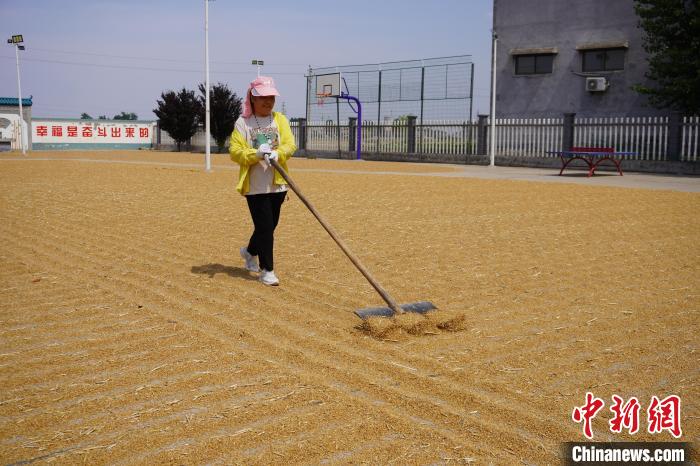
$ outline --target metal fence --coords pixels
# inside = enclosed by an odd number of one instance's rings
[[[426,121],[421,125],[414,119],[385,124],[378,124],[372,121],[365,121],[362,126],[362,152],[375,153],[408,153],[466,155],[485,154],[489,139],[489,118],[483,117],[476,121]],[[624,118],[578,118],[573,121],[573,146],[596,147],[613,147],[616,151],[631,152],[638,154],[627,158],[652,161],[668,160],[672,133],[672,123],[668,117],[628,117]],[[496,119],[496,155],[518,157],[557,157],[547,152],[562,150],[564,118],[534,119]],[[296,120],[290,123],[295,139],[299,144],[303,140],[307,151],[345,152],[354,150],[354,142],[357,128],[352,121],[340,126],[325,122],[302,123]],[[697,162],[700,158],[700,116],[680,118],[678,133],[680,161]],[[157,145],[162,148],[173,148],[175,143],[166,132],[158,130]],[[191,140],[189,146],[201,148],[205,144],[204,132],[202,128]],[[216,144],[212,137],[211,144],[212,150],[216,152]],[[305,131],[305,138],[301,137],[302,127]]]
[[[455,154],[473,155],[479,153],[479,142],[485,143],[488,139],[489,122],[486,117],[478,121],[426,121],[422,124],[415,124],[412,129],[410,120],[381,125],[371,121],[362,122],[362,152],[392,153]],[[635,152],[633,159],[659,161],[668,159],[670,124],[669,117],[626,117],[622,118],[578,118],[574,120],[573,146],[598,147],[613,147],[616,151]],[[496,119],[496,155],[523,157],[557,157],[546,152],[562,150],[564,118],[540,118],[536,119]],[[306,125],[306,149],[310,151],[350,151],[352,146],[351,139],[355,137],[355,128],[352,123],[339,126],[329,123],[311,122]],[[700,117],[684,117],[681,121],[680,161],[698,161],[700,153]],[[291,128],[299,141],[300,123],[294,120]]]
[[[700,119],[699,115],[694,117],[685,117],[683,120],[681,144],[683,148],[683,160],[697,162],[700,155]]]
[[[563,127],[563,118],[552,118],[548,119],[496,119],[496,155],[531,157],[551,156],[546,152],[561,150]]]
[[[177,146],[176,141],[166,132],[157,127],[156,130],[157,131],[155,139],[158,146],[163,147],[173,148]],[[194,147],[204,147],[206,144],[205,130],[202,126],[189,141],[189,146]],[[213,137],[210,137],[210,144],[212,152],[217,150],[216,142]],[[183,145],[183,150],[186,150],[187,144]],[[228,141],[226,145],[228,146]]]
[[[585,118],[577,119],[575,123],[575,130],[574,145],[588,147],[613,147],[616,151],[627,152],[633,152],[638,155],[626,157],[628,158],[646,160],[665,160],[668,137],[668,117],[631,117],[629,118]]]
[[[415,152],[435,154],[475,154],[477,145],[477,122],[442,121],[428,122],[422,125],[415,124],[412,131],[411,126],[406,122],[379,125],[371,121],[365,121],[362,125],[362,152],[393,153]],[[324,151],[347,151],[351,149],[350,136],[355,137],[355,127],[348,124],[340,126],[316,122],[306,125],[306,149],[311,151],[315,150]],[[300,140],[300,127],[298,122],[292,122],[291,126],[297,140]]]
[[[463,122],[437,121],[426,124],[418,125],[416,129],[416,147],[418,152],[430,154],[465,154],[472,155],[477,153],[478,133],[478,123],[474,122]]]
[[[401,153],[408,152],[408,125],[404,124],[389,124],[379,125],[374,122],[367,122],[362,128],[362,150],[365,151],[391,153]]]

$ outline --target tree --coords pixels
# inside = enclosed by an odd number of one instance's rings
[[[165,131],[176,141],[179,152],[181,149],[181,144],[187,141],[196,133],[198,126],[201,112],[199,100],[195,96],[195,91],[183,89],[178,92],[170,91],[161,94],[161,100],[157,100],[157,108],[153,110],[160,121],[160,127]]]
[[[649,69],[645,76],[656,83],[654,87],[639,85],[633,87],[639,92],[649,96],[650,103],[657,108],[670,108],[690,115],[700,113],[700,38],[700,7],[695,0],[635,0],[635,9],[640,19],[640,26],[644,31],[644,47],[649,55]]]
[[[108,118],[104,115],[101,115],[97,118],[100,120],[105,120]]]
[[[216,142],[219,153],[223,152],[226,142],[230,136],[234,128],[235,124],[241,113],[242,106],[241,99],[229,89],[227,85],[219,82],[210,89],[210,132]],[[201,121],[205,121],[205,102],[206,94],[204,84],[200,84],[199,88],[201,95],[199,99],[201,107],[201,112],[200,117]]]
[[[93,118],[89,114],[85,113],[81,113],[80,119],[83,120],[92,120]]]
[[[133,113],[127,113],[123,111],[119,114],[114,116],[113,119],[116,120],[136,120],[138,119],[137,114]]]

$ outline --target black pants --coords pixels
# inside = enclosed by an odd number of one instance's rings
[[[270,271],[274,270],[273,250],[274,248],[274,232],[279,220],[281,207],[287,192],[274,193],[251,195],[246,196],[247,202],[254,225],[254,231],[250,239],[247,249],[251,255],[259,257],[259,264],[261,268]]]

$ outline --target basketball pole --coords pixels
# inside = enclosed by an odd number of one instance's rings
[[[205,4],[205,170],[210,173],[211,169],[211,158],[210,135],[210,91],[209,68],[209,52],[208,29],[208,6],[209,0],[204,0]]]
[[[356,146],[357,144],[356,153],[356,160],[361,160],[362,128],[362,108],[360,100],[356,97],[343,93],[338,97],[349,101],[351,100],[357,104],[357,116],[358,114],[357,123],[357,131]]]
[[[322,75],[316,75],[316,94],[321,106],[323,98],[330,97],[336,97],[336,103],[340,99],[346,100],[353,111],[357,114],[356,159],[361,161],[362,139],[362,105],[359,99],[341,90],[341,82],[342,78],[340,72],[336,73],[330,73]],[[350,105],[350,101],[354,102],[357,106],[356,110]],[[339,107],[337,107],[337,113],[339,113]],[[340,127],[338,120],[338,132]],[[323,80],[319,79],[323,76]]]
[[[492,37],[492,74],[491,107],[490,114],[491,112],[490,148],[490,160],[489,167],[495,167],[495,150],[496,122],[495,124],[496,116],[496,74],[497,52],[497,45],[498,37],[494,30]]]

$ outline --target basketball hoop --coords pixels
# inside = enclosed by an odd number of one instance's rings
[[[325,99],[331,96],[332,94],[329,92],[325,92],[327,93],[317,93],[317,105],[320,106],[324,105]]]

